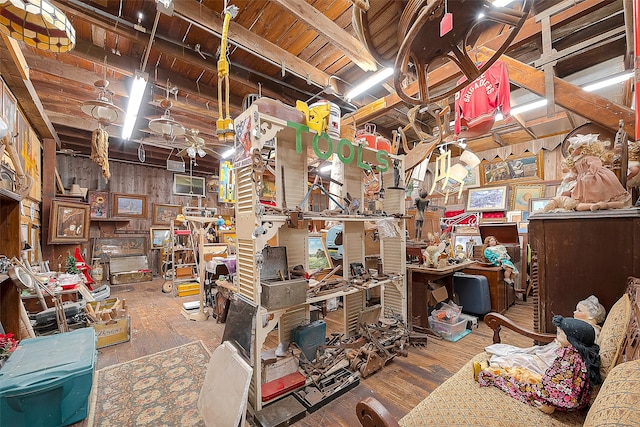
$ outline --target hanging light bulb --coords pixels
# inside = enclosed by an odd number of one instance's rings
[[[195,158],[196,156],[196,151],[194,147],[191,146],[187,148],[187,155],[191,158]]]
[[[105,126],[121,121],[125,115],[124,110],[112,103],[112,99],[113,93],[107,89],[109,82],[105,79],[95,81],[94,86],[100,90],[96,100],[87,101],[83,103],[80,108],[86,114],[92,117],[102,125]]]
[[[197,148],[197,153],[200,157],[204,157],[206,154],[206,152],[200,147]]]

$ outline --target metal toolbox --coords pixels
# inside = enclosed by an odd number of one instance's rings
[[[306,302],[307,292],[307,283],[305,279],[301,278],[286,280],[282,281],[262,282],[261,305],[270,311],[289,307],[301,304]]]
[[[288,279],[288,265],[285,246],[277,247],[265,247],[262,252],[263,260],[262,266],[260,270],[260,275],[262,288],[261,299],[261,305],[270,311],[289,307],[301,304],[306,302],[307,281],[303,278]]]

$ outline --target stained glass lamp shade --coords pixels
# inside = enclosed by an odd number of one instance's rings
[[[0,31],[7,35],[32,47],[57,53],[66,52],[72,49],[75,45],[76,37],[75,30],[65,14],[46,0],[0,0]]]

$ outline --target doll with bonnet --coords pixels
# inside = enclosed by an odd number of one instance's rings
[[[571,192],[571,197],[579,202],[575,209],[581,211],[620,208],[629,207],[631,203],[631,196],[621,184],[613,172],[604,166],[601,159],[604,154],[604,143],[598,139],[598,134],[579,135],[569,138],[570,143],[569,152],[572,156],[577,174],[575,186]]]
[[[548,414],[556,410],[570,411],[581,409],[589,403],[591,387],[601,383],[599,347],[595,342],[595,332],[593,327],[588,323],[579,319],[567,318],[557,315],[553,319],[553,323],[557,328],[557,340],[560,345],[556,352],[556,357],[551,365],[537,381],[533,382],[528,379],[522,381],[502,371],[496,374],[490,369],[480,371],[478,375],[479,386],[495,386],[524,403],[537,407]]]

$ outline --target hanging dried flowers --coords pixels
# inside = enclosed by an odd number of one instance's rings
[[[102,174],[106,181],[110,180],[110,175],[108,159],[108,140],[109,136],[105,129],[100,124],[97,129],[92,132],[91,159],[97,163],[102,169]]]

